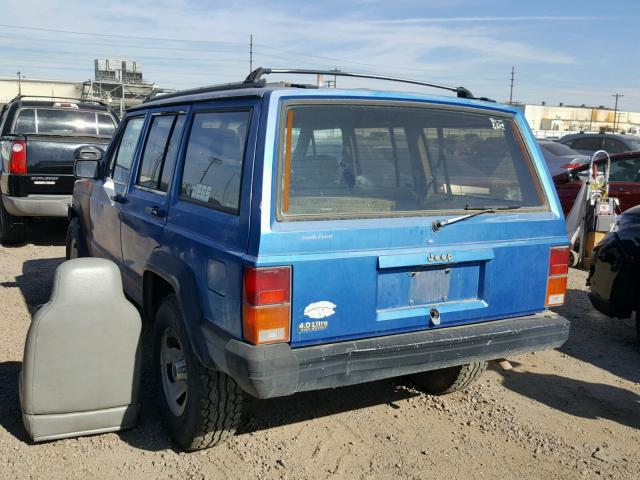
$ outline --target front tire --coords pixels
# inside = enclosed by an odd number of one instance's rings
[[[70,221],[67,228],[66,237],[66,259],[69,260],[76,258],[89,257],[80,226],[78,217],[74,217]]]
[[[8,213],[5,208],[1,197],[0,200],[0,243],[7,245],[14,245],[24,243],[26,235],[25,234],[25,223],[23,218],[14,216]]]
[[[465,389],[478,379],[487,368],[487,361],[482,361],[464,365],[446,368],[414,374],[409,377],[418,388],[426,393],[434,395],[442,395],[451,393]]]
[[[194,451],[212,447],[232,437],[240,421],[243,398],[242,392],[233,379],[224,373],[207,369],[199,362],[191,348],[176,296],[172,294],[165,298],[157,312],[154,327],[154,367],[156,379],[159,384],[161,415],[173,439],[186,451]]]

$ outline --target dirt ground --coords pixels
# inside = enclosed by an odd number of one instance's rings
[[[640,479],[640,353],[632,320],[610,320],[594,311],[585,296],[585,273],[572,270],[567,305],[557,310],[571,320],[572,329],[568,343],[558,351],[539,352],[509,359],[515,368],[505,371],[494,363],[480,381],[467,391],[444,397],[422,395],[401,379],[339,389],[299,394],[286,398],[247,403],[241,430],[228,444],[194,454],[179,453],[160,424],[153,385],[144,377],[143,414],[137,427],[131,431],[39,444],[30,444],[21,422],[17,389],[24,341],[34,307],[47,301],[55,268],[64,259],[64,223],[48,222],[34,225],[29,245],[0,250],[0,478],[196,478],[225,478],[306,479],[341,478],[554,479],[591,478]]]

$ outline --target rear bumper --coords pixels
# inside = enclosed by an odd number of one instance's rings
[[[258,398],[269,398],[289,395],[297,392],[344,386],[480,361],[493,359],[558,347],[567,340],[569,333],[569,321],[549,310],[538,314],[477,324],[437,329],[293,349],[287,344],[253,346],[234,339],[226,340],[208,338],[212,350],[223,345],[224,359],[219,358],[218,367],[225,371],[247,392]],[[209,330],[205,336],[214,334]]]
[[[8,213],[14,216],[25,217],[61,217],[66,218],[68,213],[68,207],[72,200],[72,195],[29,195],[25,197],[15,197],[3,194],[2,199],[4,206]]]

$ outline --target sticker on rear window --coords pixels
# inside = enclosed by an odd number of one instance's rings
[[[496,130],[504,130],[504,120],[499,119],[495,119],[490,117],[489,119],[490,119],[492,126],[493,129]]]
[[[208,202],[211,195],[212,187],[208,185],[200,184],[195,184],[192,189],[190,195],[191,198],[204,202]]]

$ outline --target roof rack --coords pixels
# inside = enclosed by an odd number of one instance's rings
[[[373,79],[425,86],[455,92],[458,98],[476,99],[472,93],[464,87],[457,87],[403,78],[361,73],[345,72],[338,70],[320,70],[298,69],[275,69],[259,67],[251,72],[245,79],[245,84],[254,84],[261,81],[263,76],[270,74],[291,74],[314,75],[326,75]],[[484,98],[477,99],[488,100]]]
[[[164,94],[160,94],[146,97],[143,101],[144,104],[151,101],[168,99],[196,94],[250,88],[264,88],[267,84],[266,79],[261,77],[270,74],[288,74],[311,75],[330,75],[349,77],[373,79],[397,82],[424,86],[451,91],[455,93],[460,98],[473,99],[494,102],[494,100],[484,97],[475,97],[469,90],[464,87],[455,87],[446,85],[403,78],[351,72],[345,72],[338,70],[277,69],[259,67],[250,73],[243,82],[230,83],[206,86]],[[303,87],[311,87],[311,85],[303,85],[291,84],[288,86]]]
[[[85,100],[77,98],[71,97],[46,96],[42,95],[18,95],[10,101],[21,101],[27,99],[49,100],[53,101],[58,100],[72,100],[76,102],[85,103],[93,103],[108,107],[110,106],[103,101],[97,100]]]
[[[234,83],[230,83],[206,86],[172,92],[173,93],[160,94],[153,96],[149,96],[144,99],[143,103],[160,99],[168,99],[188,95],[220,91],[241,89],[254,87],[258,88],[266,86],[266,80],[262,80],[250,85],[248,82]]]

